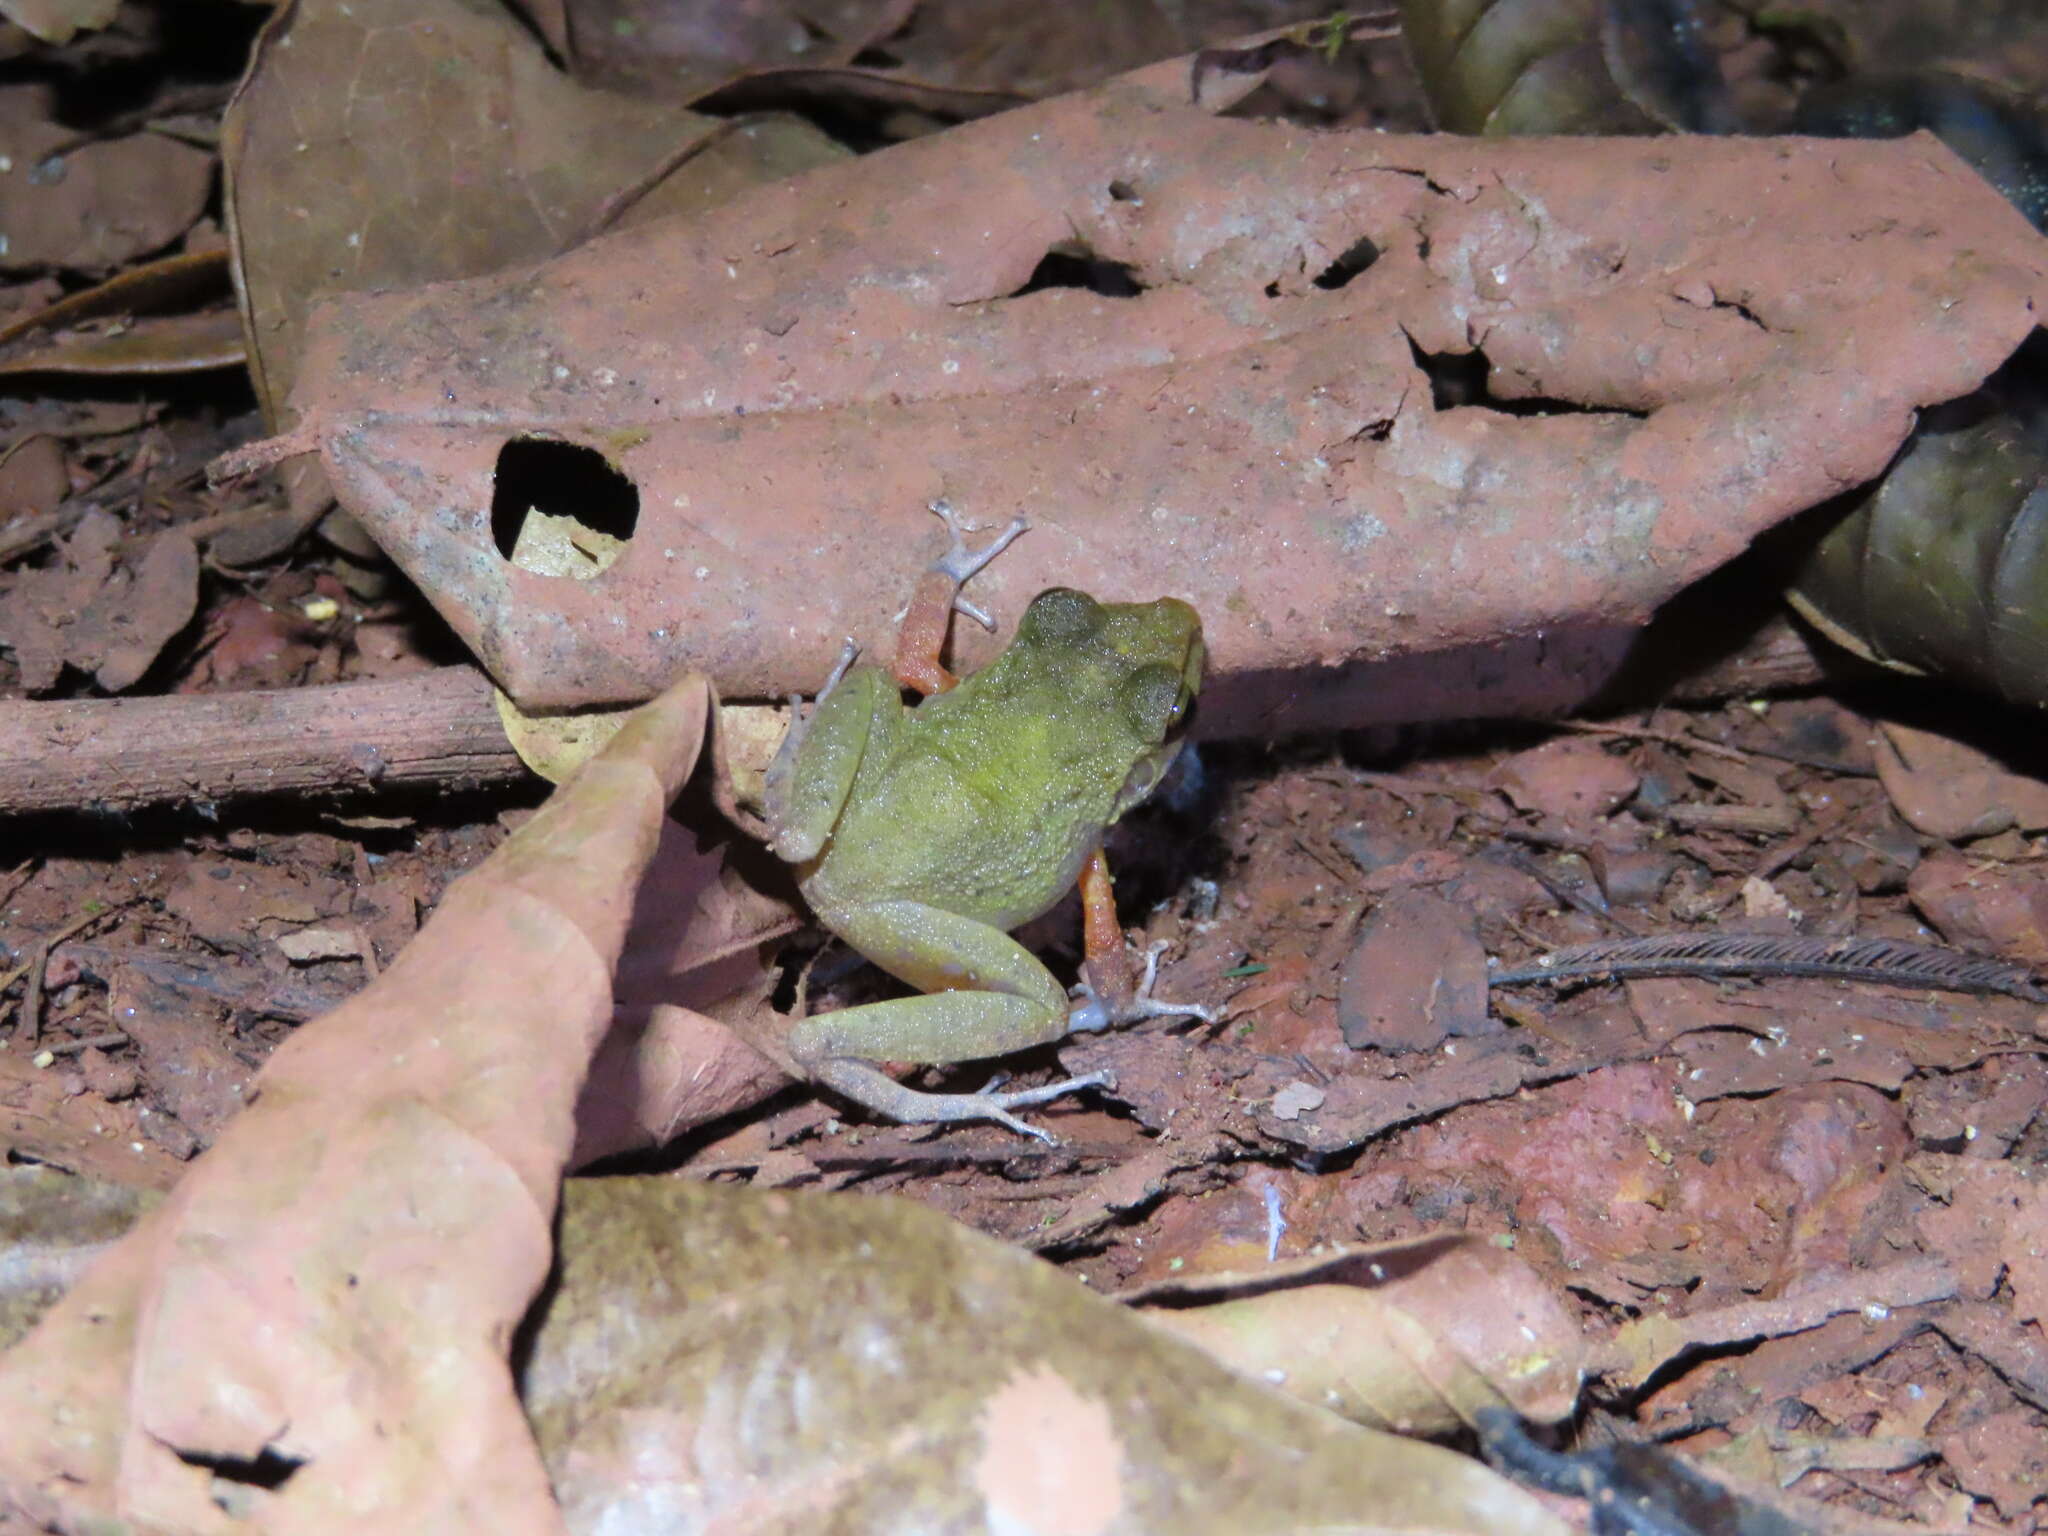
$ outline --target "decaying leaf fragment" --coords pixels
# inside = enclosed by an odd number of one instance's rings
[[[1405,1434],[1444,1435],[1475,1426],[1482,1408],[1508,1408],[1521,1418],[1553,1423],[1571,1415],[1590,1350],[1576,1322],[1550,1287],[1522,1259],[1461,1234],[1435,1235],[1308,1258],[1243,1274],[1209,1275],[1147,1287],[1122,1299],[1140,1304],[1147,1319],[1199,1345],[1245,1374],[1270,1381],[1297,1398],[1363,1424]]]
[[[134,686],[154,662],[162,648],[192,620],[199,596],[199,554],[190,535],[172,528],[131,543],[123,540],[121,522],[112,514],[94,507],[63,542],[59,560],[22,574],[0,597],[0,643],[15,653],[25,691],[41,694],[55,689],[67,667],[91,674],[100,687],[115,694]]]
[[[1561,1522],[1481,1465],[1436,1447],[1355,1427],[1233,1371],[1033,1258],[905,1201],[753,1192],[657,1178],[573,1181],[563,1202],[561,1283],[539,1324],[524,1387],[556,1493],[572,1530],[739,1529],[768,1532],[945,1530],[1230,1533],[1316,1530],[1561,1534]]]
[[[1971,390],[2026,336],[2048,291],[2048,255],[2018,216],[1938,144],[1726,140],[1499,142],[1322,132],[1212,116],[1189,104],[1185,61],[742,194],[712,221],[661,223],[594,241],[541,267],[406,292],[339,297],[315,311],[296,405],[344,500],[414,576],[525,709],[636,699],[688,664],[743,698],[813,686],[843,634],[878,639],[893,605],[875,601],[876,565],[897,550],[907,573],[936,551],[925,505],[943,495],[977,523],[1027,511],[1035,530],[980,579],[989,606],[1013,614],[1041,587],[1080,580],[1107,598],[1186,597],[1202,612],[1219,675],[1203,701],[1212,730],[1337,724],[1370,712],[1374,660],[1585,625],[1632,623],[1774,522],[1877,474],[1921,407]],[[618,561],[588,582],[520,570],[508,559],[530,508],[583,515],[627,541]],[[1479,350],[1491,395],[1462,407],[1432,402],[1437,361]],[[1081,253],[1122,297],[1060,284],[1056,253]],[[993,643],[965,636],[970,667]]]

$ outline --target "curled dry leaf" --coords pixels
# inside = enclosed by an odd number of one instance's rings
[[[765,697],[812,685],[843,634],[877,640],[891,607],[874,599],[875,552],[900,550],[909,569],[937,549],[927,503],[942,496],[982,523],[1027,510],[1036,528],[977,582],[999,612],[1081,572],[1106,597],[1185,596],[1201,610],[1218,675],[1203,700],[1211,728],[1269,730],[1370,716],[1374,660],[1578,626],[1631,625],[1772,523],[1877,474],[1922,406],[1969,391],[2018,346],[2048,295],[2048,256],[2022,219],[1934,142],[1655,141],[1489,142],[1325,132],[1214,117],[1189,104],[1184,60],[741,195],[713,222],[664,222],[592,242],[542,267],[407,292],[338,297],[315,310],[296,402],[305,429],[270,452],[318,444],[338,493],[427,591],[522,707],[556,708],[642,697],[683,665],[701,665],[731,695]],[[532,505],[557,513],[599,506],[625,551],[589,582],[519,571],[507,558]],[[1432,404],[1431,360],[1477,349],[1490,365],[1491,399],[1455,409]],[[1046,256],[1078,250],[1127,297],[1032,282]],[[992,641],[967,635],[963,662],[987,660]]]
[[[1476,1463],[1434,1447],[1359,1428],[1288,1398],[1151,1327],[1042,1262],[905,1201],[749,1192],[662,1179],[575,1180],[564,1196],[561,1283],[539,1324],[524,1387],[554,1485],[573,1531],[738,1528],[759,1531],[1015,1530],[1253,1532],[1322,1528],[1377,1532],[1562,1533],[1540,1505]]]
[[[185,311],[232,296],[226,250],[217,249],[175,254],[133,266],[84,291],[64,295],[43,308],[0,327],[0,344],[13,342],[35,331],[56,331],[94,320]]]
[[[1271,1382],[1293,1396],[1362,1424],[1407,1434],[1443,1435],[1474,1426],[1479,1409],[1506,1406],[1525,1418],[1554,1423],[1571,1415],[1589,1350],[1571,1313],[1532,1268],[1510,1253],[1461,1235],[1439,1235],[1343,1251],[1236,1275],[1215,1275],[1151,1286],[1123,1298],[1141,1305],[1147,1319],[1197,1344],[1241,1373]]]
[[[26,341],[8,349],[0,361],[0,376],[52,373],[105,377],[176,374],[243,365],[246,359],[240,321],[232,310],[222,308],[194,314],[150,318],[101,329],[75,331],[44,340]]]
[[[235,1525],[214,1497],[224,1491],[274,1531],[392,1528],[550,1532],[559,1525],[505,1365],[510,1338],[551,1261],[550,1223],[586,1063],[612,1015],[612,970],[669,801],[699,753],[707,692],[694,678],[665,693],[476,872],[455,883],[426,927],[376,984],[280,1046],[258,1081],[258,1096],[164,1203],[96,1264],[30,1337],[0,1359],[0,1490],[33,1518],[123,1518],[155,1528],[207,1533]],[[208,1468],[225,1462],[290,1468],[275,1489],[215,1483]]]

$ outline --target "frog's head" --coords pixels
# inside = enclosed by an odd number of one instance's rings
[[[1178,753],[1186,724],[1202,681],[1206,653],[1199,616],[1190,604],[1172,597],[1132,604],[1104,603],[1073,589],[1053,588],[1039,594],[1019,620],[1017,643],[1076,691],[1092,695],[1103,707],[1090,713],[1096,723],[1088,753],[1122,778],[1111,820],[1141,801],[1154,789]]]

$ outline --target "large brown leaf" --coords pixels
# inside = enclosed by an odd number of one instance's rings
[[[1249,1533],[1305,1530],[1551,1536],[1564,1528],[1540,1504],[1479,1465],[1441,1448],[1349,1425],[1227,1368],[1041,1262],[909,1202],[732,1190],[665,1179],[578,1181],[564,1202],[562,1284],[539,1325],[525,1388],[570,1528],[611,1533],[728,1529],[767,1532],[1015,1531]]]
[[[981,522],[1026,509],[1038,527],[978,582],[1001,612],[1054,582],[1137,599],[1174,591],[1202,609],[1219,676],[1203,703],[1212,727],[1267,730],[1367,715],[1375,659],[1592,624],[1631,624],[1777,520],[1877,474],[1922,406],[1972,389],[2027,335],[2048,285],[2042,242],[1938,144],[1769,141],[1506,143],[1335,133],[1215,117],[1190,103],[1184,62],[743,194],[713,222],[668,222],[593,242],[544,266],[464,283],[336,300],[315,311],[298,404],[344,499],[420,582],[523,706],[551,707],[639,698],[684,665],[703,665],[729,693],[768,695],[813,682],[843,633],[876,640],[889,619],[875,577],[937,548],[926,502],[943,495]],[[616,562],[587,582],[516,569],[506,557],[530,508],[590,514],[626,542]],[[1490,366],[1490,395],[1466,407],[1433,402],[1437,359],[1477,348]],[[1065,286],[1022,289],[1060,251],[1128,278],[1128,298]]]
[[[256,1098],[161,1205],[97,1262],[31,1335],[0,1360],[0,1507],[75,1526],[115,1514],[148,1528],[198,1532],[232,1528],[234,1513],[254,1512],[271,1532],[390,1529],[549,1531],[559,1528],[505,1362],[514,1329],[548,1271],[559,1174],[570,1153],[579,1088],[612,1012],[612,972],[670,800],[698,755],[707,701],[701,680],[687,681],[644,711],[479,870],[456,883],[416,939],[370,988],[280,1045],[258,1079]],[[216,1483],[212,1466],[242,1471]],[[687,907],[696,892],[664,893]]]

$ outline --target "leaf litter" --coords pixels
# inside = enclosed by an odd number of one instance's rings
[[[1886,770],[1872,709],[1817,703],[1625,716],[1605,743],[1535,756],[1454,732],[1267,759],[1213,750],[1208,803],[1126,828],[1118,854],[1149,937],[1178,940],[1177,985],[1227,994],[1226,973],[1249,970],[1236,1018],[1214,1033],[1147,1028],[1062,1053],[1114,1063],[1133,1118],[1086,1106],[1056,1116],[1069,1147],[1050,1154],[965,1135],[947,1152],[915,1133],[843,1126],[810,1101],[701,1135],[698,1158],[772,1183],[902,1189],[1016,1243],[1046,1247],[1102,1287],[1190,1269],[1245,1268],[1329,1242],[1462,1232],[1519,1254],[1529,1295],[1549,1295],[1590,1340],[1593,1414],[1848,1506],[1939,1524],[1973,1494],[1984,1517],[2029,1518],[2025,1455],[2048,1387],[2033,1316],[2041,1216],[2023,1174],[2040,1134],[2042,1027],[2020,1003],[1817,981],[1646,981],[1503,1005],[1496,1032],[1389,1050],[1345,1028],[1339,980],[1373,905],[1425,895],[1465,913],[1484,951],[1507,962],[1640,928],[1758,924],[1738,945],[1859,935],[1924,947],[1930,934],[2024,965],[2040,940],[2022,790],[2039,782],[2029,748],[1923,700],[1882,731],[1925,786],[1952,787],[1930,744],[1960,739],[2006,777],[1928,816],[1901,778],[1810,765],[1862,756]],[[233,1180],[233,1108],[271,1047],[394,958],[452,870],[476,862],[505,828],[402,815],[336,837],[236,825],[124,856],[115,886],[85,859],[0,860],[7,942],[59,933],[79,907],[139,879],[153,902],[115,910],[107,932],[47,946],[35,1009],[50,1065],[6,1056],[9,1147],[32,1160],[161,1187],[193,1150],[220,1137],[223,1177]],[[638,953],[649,982],[585,1084],[569,1152],[551,1122],[554,1163],[665,1141],[706,1102],[732,1106],[775,1087],[716,1016],[762,1005],[757,940],[789,917],[748,897],[715,855],[673,834],[666,892],[726,889],[666,913],[669,936]],[[311,873],[284,926],[307,935],[360,924],[369,942],[301,962],[231,911],[168,897],[205,862],[224,859]],[[1101,1401],[1055,1367],[1005,1376],[976,1401],[1004,1425],[1090,1418]],[[375,613],[250,656],[257,677],[342,676]],[[529,1465],[504,1409],[502,1353],[482,1347],[465,1422],[495,1425],[501,1468]],[[277,1509],[315,1506],[342,1456],[284,1472]],[[314,585],[265,576],[248,589],[262,613],[320,600]],[[252,1444],[174,1410],[142,1424],[240,1452]],[[141,1497],[186,1497],[202,1470],[155,1467],[138,1462]],[[208,932],[240,960],[193,948],[177,973],[159,951]],[[437,1182],[473,1161],[431,1149],[409,1156]],[[72,526],[38,546],[34,571],[62,570]],[[686,1220],[649,1188],[653,1244]],[[213,1494],[241,1481],[231,1455],[214,1463]],[[1022,1327],[1058,1331],[1001,1288]],[[1940,1256],[1941,1272],[1900,1267],[1904,1250]],[[1055,952],[1068,942],[1056,917],[1034,942]],[[477,1317],[517,1315],[501,1289]],[[28,997],[0,995],[19,1032]],[[253,1273],[268,1249],[237,1235]],[[130,1044],[94,1045],[125,1019]],[[844,1290],[817,1298],[843,1323]],[[1498,794],[1550,780],[1557,794]]]

